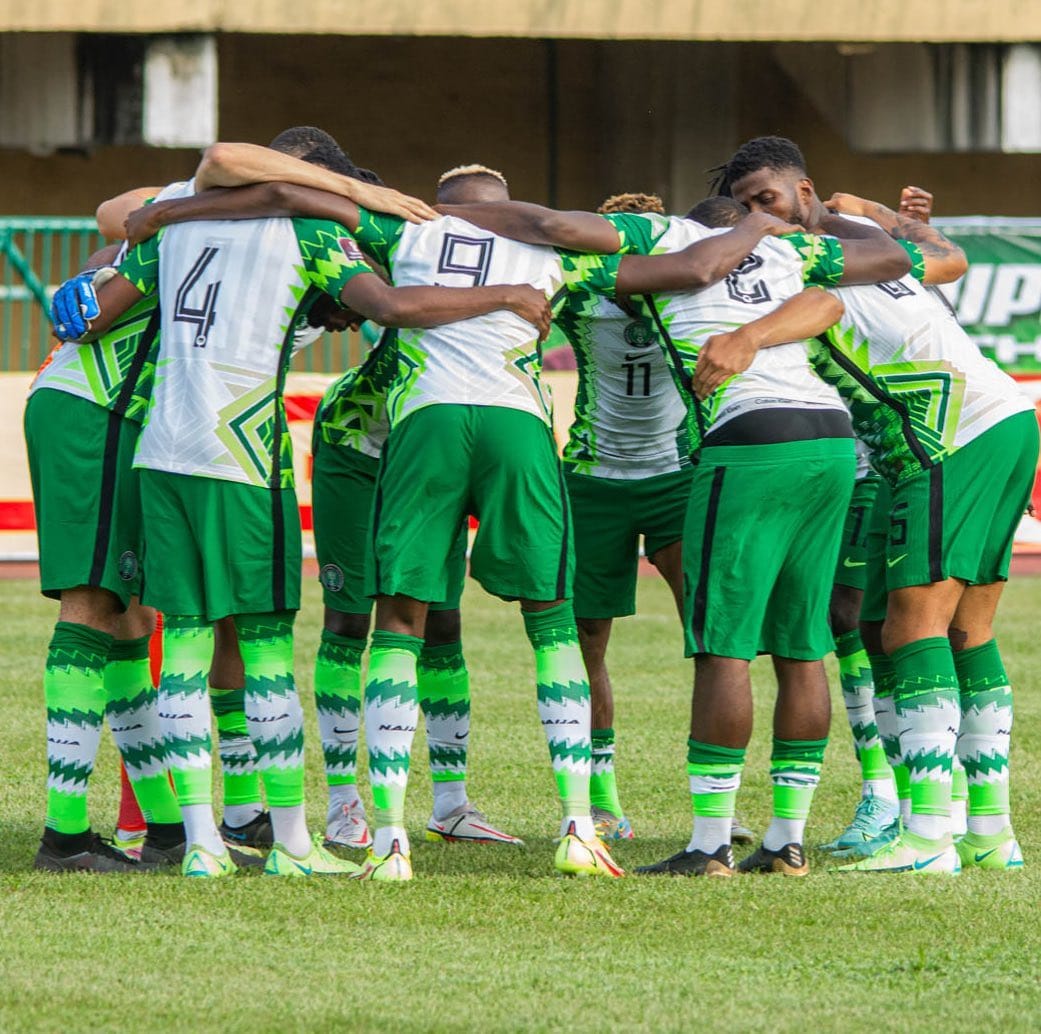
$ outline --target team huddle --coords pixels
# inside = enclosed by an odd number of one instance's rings
[[[605,658],[613,620],[634,613],[639,545],[673,590],[694,675],[687,757],[694,831],[681,851],[636,873],[728,877],[737,872],[807,874],[804,832],[828,740],[831,701],[822,659],[835,651],[864,789],[850,825],[826,847],[840,871],[948,873],[1023,866],[1009,811],[1010,689],[992,629],[1019,519],[1030,499],[1040,446],[1033,406],[966,336],[934,287],[965,273],[964,254],[928,222],[928,196],[909,188],[898,212],[844,193],[820,202],[796,144],[773,136],[748,141],[719,169],[713,196],[676,218],[649,194],[615,195],[593,212],[561,212],[510,200],[505,177],[483,166],[458,166],[439,180],[436,210],[385,187],[320,130],[296,126],[265,147],[214,144],[190,181],[119,196],[98,209],[106,236],[127,236],[57,291],[52,310],[59,344],[33,382],[25,417],[45,594],[62,601],[45,668],[48,809],[36,867],[52,871],[140,872],[178,865],[185,876],[215,879],[252,865],[271,875],[406,881],[414,874],[403,812],[414,733],[423,712],[434,796],[428,839],[519,844],[471,803],[466,786],[471,691],[462,646],[460,600],[467,571],[489,593],[518,603],[535,662],[537,700],[562,811],[554,868],[567,875],[623,876],[609,845],[633,836],[614,773],[613,695]],[[312,838],[304,814],[304,722],[293,674],[293,625],[301,591],[301,536],[283,394],[291,356],[321,335],[369,320],[383,330],[366,360],[331,384],[314,418],[312,487],[315,542],[326,611],[313,681],[329,799],[326,830]],[[768,653],[778,679],[770,766],[774,814],[757,847],[736,865],[732,845],[756,841],[734,812],[752,726],[751,660]],[[142,842],[126,852],[90,831],[86,791],[106,716],[147,828]],[[579,370],[575,417],[561,459],[553,437],[551,400],[540,379],[542,343],[553,330],[572,346]],[[367,815],[357,787],[357,749],[364,728],[374,815]],[[222,820],[213,814],[212,709],[224,784]],[[152,687],[148,647],[158,610],[163,618],[161,679]]]

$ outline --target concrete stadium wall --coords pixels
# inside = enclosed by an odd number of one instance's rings
[[[439,173],[460,162],[480,161],[504,170],[516,196],[571,207],[592,207],[607,193],[630,189],[656,190],[678,211],[706,192],[706,169],[724,159],[741,140],[764,133],[788,134],[802,145],[822,195],[841,188],[890,200],[909,181],[933,190],[943,215],[974,214],[1035,215],[1041,212],[1041,155],[982,154],[856,154],[808,95],[804,79],[824,71],[809,65],[805,76],[792,75],[792,62],[770,44],[616,43],[565,41],[225,35],[220,37],[220,137],[263,142],[290,124],[317,123],[335,134],[361,164],[370,164],[396,186],[429,197]],[[195,151],[103,146],[89,154],[63,152],[39,157],[15,150],[0,151],[0,211],[4,214],[81,214],[91,212],[99,200],[131,186],[165,182],[188,174],[195,165]]]

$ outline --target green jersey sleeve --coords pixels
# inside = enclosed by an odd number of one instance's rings
[[[373,273],[347,229],[337,223],[325,220],[295,218],[293,222],[306,276],[313,286],[337,299],[345,285],[357,275]]]
[[[130,249],[119,268],[118,273],[127,280],[145,296],[157,291],[159,275],[159,236],[155,236]]]
[[[354,236],[361,248],[389,272],[391,271],[391,259],[406,225],[405,221],[397,217],[370,211],[359,206],[359,226]]]
[[[617,254],[628,254],[651,255],[655,245],[668,229],[668,218],[655,214],[618,213],[604,216],[615,228],[621,239],[621,246]]]
[[[827,287],[837,285],[841,279],[844,271],[844,254],[841,242],[836,237],[797,233],[783,235],[780,239],[792,245],[801,260],[803,280],[807,284]]]
[[[578,291],[591,292],[613,298],[616,292],[618,272],[622,258],[619,254],[607,255],[578,253],[565,250],[558,250],[564,281],[563,290],[569,294]]]
[[[911,264],[910,275],[919,282],[923,282],[925,275],[925,257],[919,245],[910,240],[898,239],[897,242],[908,254],[911,260]]]

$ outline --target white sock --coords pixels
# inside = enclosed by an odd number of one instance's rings
[[[862,784],[862,797],[872,796],[895,804],[897,800],[895,784],[892,778],[873,780],[865,780]]]
[[[223,813],[223,820],[226,825],[232,828],[238,828],[246,825],[264,812],[260,803],[253,803],[234,805],[225,805]]]
[[[905,827],[907,826],[911,815],[911,801],[909,797],[899,800],[900,817]]]
[[[594,825],[590,814],[580,815],[570,814],[563,817],[560,827],[560,837],[566,836],[570,825],[574,822],[575,832],[579,839],[584,841],[597,839]]]
[[[967,831],[967,802],[964,798],[951,801],[950,823],[952,835],[957,836],[964,835]]]
[[[697,816],[694,820],[693,833],[687,848],[688,852],[698,850],[710,855],[715,853],[720,846],[731,842],[732,819],[730,817],[712,818]]]
[[[933,840],[940,840],[951,833],[951,820],[949,815],[938,815],[916,814],[912,813],[906,823],[908,831],[918,836]]]
[[[789,819],[773,817],[763,839],[763,845],[766,849],[775,851],[790,843],[802,845],[806,823],[806,819]]]
[[[356,783],[330,785],[328,789],[328,802],[327,818],[328,822],[341,814],[343,807],[350,807],[354,805],[362,805],[361,812],[364,816],[364,808],[358,792]]]
[[[271,807],[270,811],[274,841],[282,845],[292,856],[303,857],[309,854],[311,849],[311,842],[307,827],[304,805],[284,807]]]
[[[442,820],[455,810],[464,806],[468,803],[466,780],[453,780],[451,781],[436,781],[432,782],[433,790],[433,815],[436,820]]]
[[[410,850],[408,834],[403,827],[386,826],[375,830],[372,852],[377,857],[382,857],[390,853],[394,839],[399,840],[399,846],[402,853],[407,855]]]
[[[214,819],[212,806],[208,804],[181,805],[182,820],[185,827],[186,844],[190,847],[196,844],[215,855],[222,856],[227,849],[221,837]]]
[[[1011,827],[1011,819],[1009,814],[1001,815],[986,815],[976,816],[968,815],[967,824],[968,831],[977,835],[986,836],[997,834]]]

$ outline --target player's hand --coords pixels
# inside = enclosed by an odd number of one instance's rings
[[[859,216],[863,217],[868,215],[866,210],[868,202],[859,196],[847,193],[835,192],[824,204],[829,211],[844,215]]]
[[[801,225],[790,223],[766,212],[756,211],[746,216],[738,225],[745,229],[753,230],[759,234],[760,238],[768,236],[781,236],[787,234],[806,231]]]
[[[702,400],[707,398],[730,378],[748,369],[757,354],[757,350],[752,342],[740,330],[714,335],[708,338],[699,353],[694,373],[692,386],[697,397]]]
[[[394,215],[413,223],[417,223],[438,218],[438,213],[425,202],[390,188],[351,179],[350,184],[350,199],[358,205],[371,211]]]
[[[89,271],[78,275],[64,282],[56,291],[51,301],[51,317],[55,334],[61,341],[78,340],[90,330],[90,322],[100,314],[100,308],[93,283],[95,271]]]
[[[902,189],[899,204],[899,213],[924,223],[928,223],[931,217],[933,201],[933,195],[921,188],[913,186],[907,186]]]
[[[508,286],[506,307],[537,328],[539,335],[539,341],[545,341],[551,330],[552,312],[549,300],[543,292],[529,285],[520,284]]]
[[[125,237],[130,248],[138,244],[155,236],[159,231],[162,225],[160,217],[162,210],[161,202],[149,205],[145,205],[129,213],[124,221]]]

